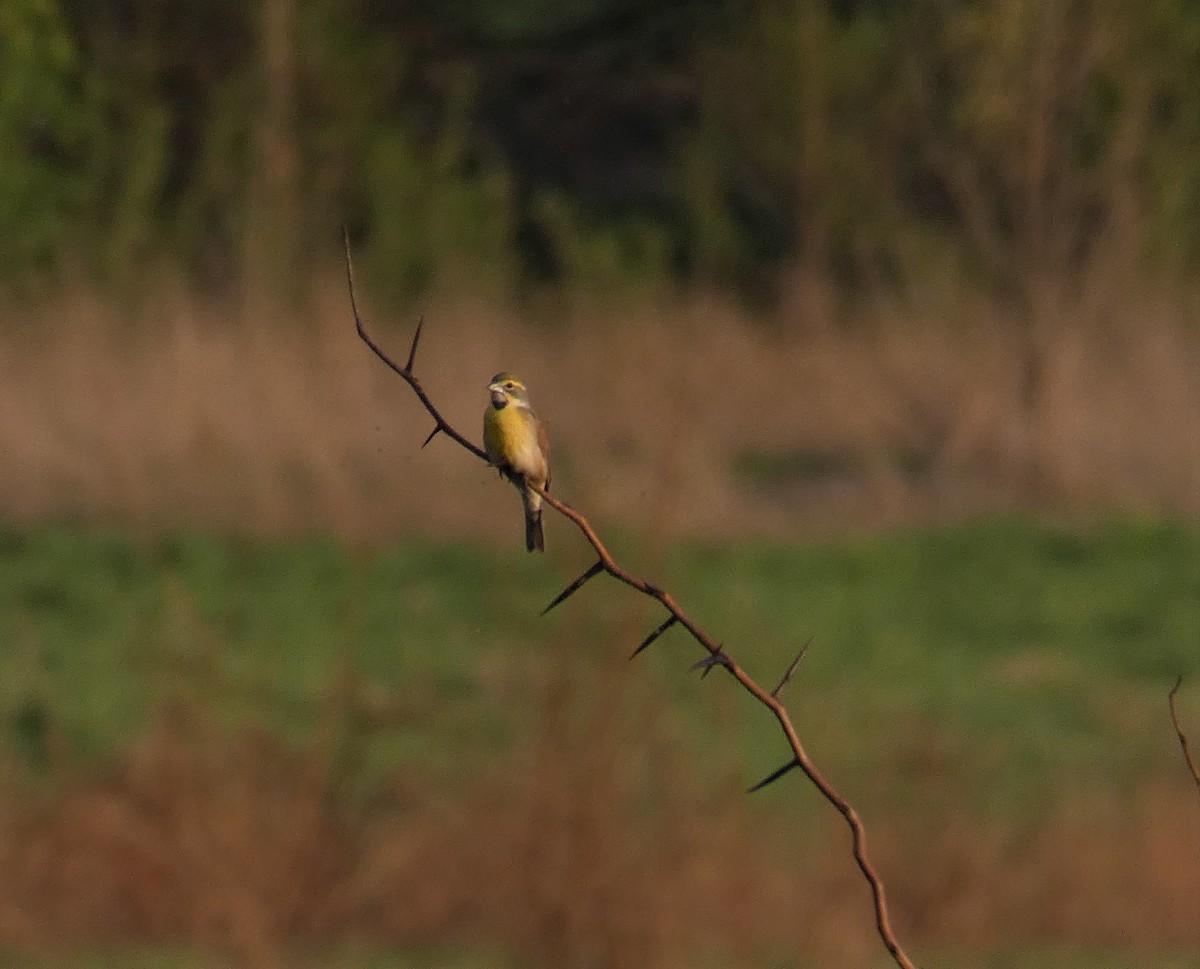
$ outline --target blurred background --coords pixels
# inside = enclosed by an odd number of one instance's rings
[[[786,759],[778,730],[719,673],[702,681],[685,673],[699,650],[676,630],[633,665],[625,657],[663,617],[647,602],[599,579],[545,620],[536,613],[592,560],[577,533],[549,515],[545,558],[524,554],[518,496],[444,436],[420,448],[432,424],[409,390],[356,339],[342,264],[341,225],[348,226],[367,326],[402,361],[418,317],[426,321],[417,372],[449,421],[475,439],[492,373],[519,372],[549,430],[557,493],[590,516],[628,568],[661,583],[767,687],[811,639],[787,698],[813,758],[865,816],[901,940],[922,966],[1194,968],[1200,937],[1200,807],[1167,717],[1166,692],[1181,672],[1180,715],[1200,739],[1200,9],[1185,0],[841,0],[252,0],[5,0],[0,16],[0,877],[0,963],[20,967],[813,967],[888,966],[838,817],[796,776],[748,799],[742,791]]]

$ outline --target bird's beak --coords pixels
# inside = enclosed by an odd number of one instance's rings
[[[493,406],[499,408],[504,406],[507,402],[507,393],[498,385],[489,385],[489,389]]]

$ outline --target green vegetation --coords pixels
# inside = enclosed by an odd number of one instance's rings
[[[853,783],[876,774],[895,786],[891,796],[928,787],[930,771],[994,811],[1039,791],[1039,804],[1060,784],[1120,787],[1177,764],[1164,732],[1163,697],[1175,674],[1200,674],[1200,531],[1171,522],[1130,520],[1079,530],[994,518],[957,527],[895,533],[863,541],[800,546],[676,547],[663,577],[681,600],[765,684],[776,677],[802,642],[813,641],[792,689],[795,713],[818,760]],[[410,759],[447,772],[461,757],[503,749],[528,726],[518,678],[548,654],[590,667],[635,644],[611,641],[656,620],[648,608],[595,582],[549,619],[536,617],[572,566],[549,569],[527,556],[413,542],[378,553],[353,554],[323,539],[250,541],[186,535],[143,544],[90,528],[6,528],[0,535],[0,611],[13,635],[4,655],[0,714],[8,742],[36,767],[55,732],[83,756],[112,749],[136,731],[156,705],[181,691],[207,695],[232,719],[252,718],[296,736],[310,732],[332,683],[348,668],[406,713],[373,753],[378,767]],[[644,660],[658,684],[674,696],[698,743],[715,742],[718,730],[705,704],[726,685],[683,674],[696,649],[674,630]],[[747,779],[771,769],[783,751],[769,719],[747,710],[733,726]]]
[[[147,258],[210,285],[248,282],[278,287],[331,256],[338,223],[349,221],[379,276],[404,295],[469,272],[501,290],[548,282],[598,292],[682,279],[766,292],[797,261],[843,283],[943,277],[949,263],[989,289],[1024,300],[1040,280],[1078,278],[1121,237],[1120,259],[1150,257],[1160,269],[1194,266],[1198,252],[1200,104],[1193,78],[1200,45],[1200,11],[1182,0],[1137,5],[1101,0],[1065,7],[983,0],[966,4],[699,0],[642,5],[619,0],[457,0],[453,3],[308,0],[130,0],[114,10],[72,0],[8,0],[0,26],[0,211],[8,230],[0,255],[5,272],[88,268],[107,285],[143,283]]]

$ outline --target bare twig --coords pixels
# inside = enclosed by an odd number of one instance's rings
[[[794,769],[800,769],[821,794],[842,816],[850,831],[853,857],[872,893],[877,933],[895,962],[902,969],[915,969],[915,965],[898,942],[891,924],[884,886],[869,857],[865,826],[855,809],[832,785],[811,761],[785,708],[775,694],[764,689],[724,651],[722,647],[685,612],[668,592],[628,572],[617,563],[594,529],[583,515],[543,489],[528,484],[541,495],[546,504],[574,523],[598,556],[598,562],[560,594],[547,610],[558,604],[601,571],[634,590],[659,602],[670,615],[634,652],[640,652],[671,626],[679,623],[710,654],[697,665],[706,672],[718,666],[725,668],[738,684],[774,716],[793,755],[788,764],[751,789],[756,790]],[[435,423],[434,434],[441,432],[484,461],[487,455],[447,423],[425,392],[412,369],[421,328],[418,324],[405,367],[396,365],[365,331],[357,306],[348,234],[344,231],[346,271],[357,333],[377,357],[409,384]],[[795,660],[781,682],[785,684],[795,666]]]
[[[423,447],[438,433],[444,433],[481,460],[488,462],[485,452],[460,434],[443,419],[428,397],[419,380],[413,372],[415,356],[423,325],[423,319],[419,320],[405,367],[400,367],[378,346],[364,328],[357,304],[348,231],[343,225],[343,235],[346,271],[351,303],[358,335],[379,359],[394,372],[406,381],[435,421],[435,426],[424,442]]]
[[[1187,766],[1199,792],[1200,790],[1200,770],[1190,751],[1188,739],[1183,730],[1179,718],[1176,705],[1176,695],[1182,683],[1183,678],[1181,673],[1168,694],[1168,703],[1171,720],[1182,750]]]

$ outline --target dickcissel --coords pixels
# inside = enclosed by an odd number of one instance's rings
[[[526,549],[544,551],[541,495],[528,486],[533,485],[546,489],[550,485],[549,448],[544,429],[532,409],[526,386],[514,375],[504,372],[493,376],[488,386],[490,401],[485,412],[483,430],[485,450],[491,464],[521,491],[524,506]]]

